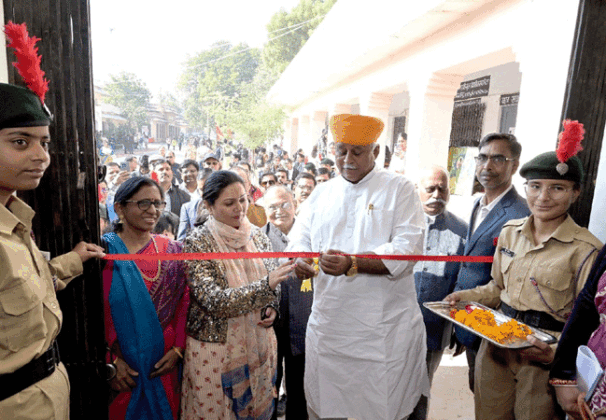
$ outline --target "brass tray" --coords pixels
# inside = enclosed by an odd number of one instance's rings
[[[484,335],[470,327],[449,316],[452,309],[461,310],[466,309],[467,306],[476,307],[493,313],[498,326],[512,319],[512,318],[486,306],[472,301],[461,301],[452,306],[447,302],[439,301],[437,302],[427,302],[423,303],[424,307],[436,314],[446,319],[456,325],[490,342],[496,346],[503,348],[514,349],[520,349],[533,346],[525,339],[515,338],[509,342],[504,344],[496,341]],[[532,336],[548,344],[557,343],[557,339],[553,336],[536,328],[527,325],[532,332]],[[524,325],[521,321],[516,321]]]

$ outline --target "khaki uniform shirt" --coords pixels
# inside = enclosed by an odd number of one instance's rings
[[[62,315],[56,296],[55,289],[63,289],[70,280],[83,272],[82,261],[76,252],[70,252],[47,262],[44,258],[31,238],[31,223],[35,213],[31,208],[18,198],[12,198],[7,207],[0,205],[0,375],[13,372],[44,353],[48,349],[59,333],[62,321]],[[0,413],[4,416],[7,412],[12,412],[15,404],[25,406],[23,396],[27,393],[28,406],[36,406],[33,386],[18,394],[0,402]],[[56,411],[48,400],[48,409]],[[38,389],[39,398],[44,398],[43,393]],[[63,367],[59,373],[63,375]],[[55,383],[51,388],[57,388]]]
[[[527,218],[509,221],[504,226],[499,237],[491,273],[492,279],[488,284],[468,290],[458,292],[463,300],[472,300],[495,308],[501,301],[517,310],[523,311],[530,310],[545,312],[561,322],[565,322],[572,309],[575,298],[583,287],[593,264],[602,246],[601,242],[586,229],[578,226],[569,215],[565,220],[547,240],[535,246],[531,230],[532,215]]]

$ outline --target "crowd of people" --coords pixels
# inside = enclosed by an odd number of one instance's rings
[[[14,193],[36,188],[50,163],[49,151],[51,115],[40,94],[23,87],[0,83],[0,101],[12,104],[0,110],[0,361],[0,413],[3,418],[69,418],[69,380],[56,343],[63,317],[55,294],[82,272],[85,261],[111,254],[138,254],[131,260],[103,261],[102,271],[107,362],[116,371],[108,380],[111,388],[110,419],[275,419],[278,387],[285,380],[287,419],[339,419],[376,420],[427,419],[431,381],[448,343],[466,352],[477,419],[520,419],[589,418],[606,419],[606,379],[599,375],[589,390],[577,387],[576,357],[579,346],[584,344],[602,369],[606,368],[605,336],[606,252],[597,238],[573,221],[568,210],[579,197],[585,170],[576,155],[583,136],[582,125],[566,120],[558,151],[540,154],[521,165],[526,200],[511,185],[519,166],[522,146],[512,134],[488,134],[479,143],[475,173],[485,192],[476,200],[468,224],[448,211],[448,171],[437,165],[424,169],[416,183],[375,163],[380,151],[377,140],[385,125],[377,118],[346,114],[332,116],[330,126],[334,141],[325,157],[316,151],[309,159],[298,151],[293,159],[276,145],[271,155],[260,150],[247,154],[237,146],[228,165],[225,150],[207,150],[201,158],[190,153],[182,163],[176,163],[174,149],[140,161],[129,159],[126,167],[108,164],[107,181],[98,187],[105,233],[101,244],[79,243],[72,252],[46,261],[30,235],[34,211]],[[422,303],[442,300],[454,305],[461,301],[477,301],[556,337],[553,345],[529,336],[526,349],[501,348],[433,315]],[[399,261],[390,255],[494,256],[493,263],[445,261]],[[319,252],[317,259],[242,258],[236,254],[274,251]],[[233,253],[233,258],[180,261],[153,256],[180,253]]]

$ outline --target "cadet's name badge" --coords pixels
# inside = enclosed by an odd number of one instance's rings
[[[503,254],[508,256],[512,258],[516,255],[515,254],[512,250],[502,247],[501,246],[500,252]]]

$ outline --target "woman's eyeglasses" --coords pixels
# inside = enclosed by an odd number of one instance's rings
[[[154,201],[145,199],[146,200],[133,201],[135,200],[127,200],[126,203],[135,203],[141,211],[145,211],[149,209],[153,203],[156,210],[163,210],[166,206],[166,202],[157,200]]]
[[[544,187],[537,183],[525,183],[524,186],[526,193],[528,197],[538,197],[545,188],[549,197],[554,200],[558,200],[564,197],[568,191],[569,191],[573,188],[567,188],[561,185],[551,185]]]

